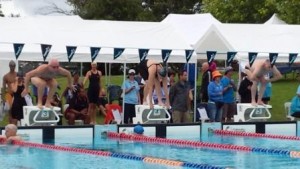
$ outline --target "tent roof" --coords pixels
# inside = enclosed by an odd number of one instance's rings
[[[200,39],[204,36],[211,26],[213,24],[220,24],[222,23],[215,18],[209,13],[205,13],[206,14],[170,14],[161,22],[164,23],[169,23],[174,26],[174,27],[177,31],[181,33],[181,35],[185,38],[188,43],[194,46],[198,41]]]
[[[37,16],[39,17],[17,18],[0,18],[0,24],[5,26],[0,26],[0,52],[6,55],[1,55],[0,58],[14,58],[14,53],[12,43],[26,43],[22,52],[19,58],[21,60],[34,60],[41,61],[42,57],[40,44],[51,44],[52,48],[48,57],[58,57],[63,61],[67,61],[66,46],[77,46],[76,54],[71,61],[78,61],[83,62],[90,61],[90,47],[101,47],[97,61],[102,62],[139,62],[138,49],[150,49],[149,54],[149,58],[153,57],[161,59],[161,49],[171,49],[172,51],[169,62],[186,62],[185,55],[185,49],[193,49],[176,30],[168,23],[146,22],[136,22],[93,20],[83,20],[77,16]],[[113,48],[125,48],[124,53],[114,61],[113,57]]]
[[[274,13],[270,19],[263,24],[286,24],[286,22],[280,19],[276,13]]]

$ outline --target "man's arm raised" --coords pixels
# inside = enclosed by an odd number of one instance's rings
[[[73,86],[72,77],[70,71],[67,70],[61,67],[59,69],[59,74],[60,74],[67,77],[68,83],[68,87],[72,90],[74,90]]]

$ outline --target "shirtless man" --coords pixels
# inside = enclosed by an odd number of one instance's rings
[[[16,64],[12,59],[9,63],[10,71],[6,74],[3,77],[3,83],[1,92],[2,96],[2,101],[4,102],[8,102],[11,108],[12,102],[12,96],[13,92],[12,88],[12,84],[14,84],[16,80],[17,74],[15,71]]]
[[[5,143],[8,144],[12,142],[14,140],[22,140],[22,138],[21,137],[17,135],[17,126],[13,124],[9,124],[5,126],[5,133],[4,137],[3,135],[0,135],[0,139],[1,143]]]
[[[142,77],[146,82],[144,89],[144,94],[143,103],[147,103],[147,97],[148,97],[150,109],[153,109],[153,104],[152,100],[153,92],[153,86],[155,86],[155,88],[158,98],[158,104],[162,106],[166,106],[168,109],[170,106],[169,95],[167,83],[168,79],[167,78],[167,71],[165,67],[164,67],[159,63],[153,60],[145,60],[140,63],[139,67],[139,71]],[[160,80],[162,80],[163,86],[164,91],[166,99],[166,104],[162,103],[162,98]]]
[[[245,68],[245,73],[246,73],[249,79],[249,80],[253,82],[253,84],[251,88],[251,104],[254,106],[260,105],[264,105],[262,99],[266,86],[266,85],[268,82],[272,82],[280,79],[282,76],[278,69],[277,69],[275,65],[272,67],[269,59],[256,59],[250,69]],[[258,99],[256,103],[255,99],[257,89],[257,86],[259,82],[261,83],[258,95]],[[264,78],[266,77],[264,76],[271,72],[273,73],[273,77],[269,79]]]
[[[50,59],[48,63],[49,64],[45,64],[41,65],[35,69],[27,73],[26,72],[25,81],[25,87],[22,93],[22,96],[24,96],[28,93],[29,89],[29,83],[31,80],[31,83],[37,87],[38,91],[38,100],[37,107],[42,108],[43,108],[42,101],[43,94],[45,87],[49,87],[49,93],[48,93],[46,101],[45,106],[46,107],[52,108],[51,104],[51,100],[57,88],[57,81],[55,80],[55,76],[60,75],[66,76],[68,80],[68,86],[72,91],[74,90],[73,86],[71,73],[67,70],[59,66],[59,63],[57,59]]]

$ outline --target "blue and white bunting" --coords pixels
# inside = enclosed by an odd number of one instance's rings
[[[20,43],[15,43],[13,44],[15,55],[17,61],[21,53],[24,46],[24,44]]]
[[[185,50],[186,60],[187,64],[191,58],[194,51],[195,50]]]
[[[249,62],[250,68],[256,59],[258,54],[258,53],[253,52],[249,52],[248,56]]]
[[[97,58],[98,54],[99,53],[101,48],[99,47],[90,47],[91,56],[91,60],[92,62]]]
[[[237,53],[238,52],[227,52],[227,56],[226,65],[229,66],[231,65],[232,61],[233,61],[235,56]]]
[[[138,49],[140,61],[141,62],[145,60],[146,60],[146,59],[148,55],[149,49]]]
[[[209,66],[214,60],[217,52],[215,51],[207,51],[207,59]]]
[[[125,49],[123,48],[114,48],[114,59],[116,59],[120,56],[121,56]]]
[[[269,58],[271,65],[272,68],[275,64],[278,57],[278,53],[269,53]]]
[[[41,49],[44,62],[45,61],[47,57],[50,52],[52,45],[45,44],[41,44]]]
[[[70,63],[76,51],[77,47],[75,46],[66,46],[68,60]]]
[[[164,64],[166,64],[171,54],[172,50],[164,49],[162,51],[162,59]]]
[[[289,63],[288,63],[290,67],[292,64],[293,64],[296,59],[298,54],[296,53],[290,53],[289,56]]]

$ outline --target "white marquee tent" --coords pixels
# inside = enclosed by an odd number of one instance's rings
[[[52,48],[48,57],[55,57],[60,59],[60,61],[68,61],[66,50],[66,46],[77,46],[76,53],[71,62],[91,62],[90,51],[90,47],[102,47],[96,60],[98,62],[139,63],[138,49],[149,49],[149,57],[161,61],[161,49],[170,49],[172,52],[168,62],[186,62],[185,51],[193,49],[176,30],[168,23],[146,22],[105,21],[83,20],[77,16],[37,16],[39,17],[21,18],[0,18],[0,60],[6,59],[8,60],[15,59],[12,43],[24,43],[25,45],[21,54],[18,60],[37,61],[43,61],[40,44],[51,44]],[[114,48],[125,48],[125,50],[119,58],[113,60],[113,52]],[[195,56],[190,60],[195,62]]]

